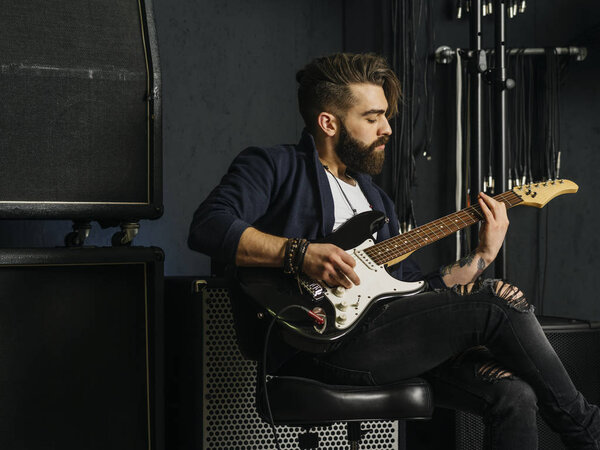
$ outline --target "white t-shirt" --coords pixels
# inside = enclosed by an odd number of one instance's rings
[[[357,183],[353,186],[341,180],[335,178],[330,172],[326,170],[333,197],[334,205],[334,214],[335,220],[333,230],[334,231],[341,225],[347,221],[355,215],[352,210],[353,207],[356,211],[356,214],[372,210],[371,206]],[[343,190],[348,200],[347,200],[339,189]]]

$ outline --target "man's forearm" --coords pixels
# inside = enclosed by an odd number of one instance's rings
[[[486,261],[482,254],[476,249],[466,256],[455,262],[442,268],[441,272],[443,281],[449,287],[456,285],[464,285],[475,281],[477,278],[492,261]]]
[[[254,228],[248,227],[242,234],[238,246],[236,254],[236,265],[243,266],[282,267],[285,247],[287,239],[282,237],[275,236],[264,233]]]
[[[360,284],[360,280],[353,269],[356,263],[352,256],[340,248],[332,244],[322,243],[311,243],[306,249],[303,265],[297,268],[313,280],[323,280],[332,286],[343,286],[349,289],[354,285]],[[287,239],[263,233],[249,226],[241,235],[236,255],[236,265],[243,266],[283,267],[284,256]]]

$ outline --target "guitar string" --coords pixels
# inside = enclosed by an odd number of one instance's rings
[[[415,250],[429,243],[429,239],[432,238],[432,243],[442,238],[436,233],[432,234],[427,232],[424,224],[423,229],[425,233],[425,240],[423,241],[423,237],[418,235],[422,230],[416,229],[408,233],[396,237],[375,245],[379,247],[375,249],[371,247],[365,250],[370,255],[377,259],[386,257],[386,259],[378,263],[383,263],[390,260],[389,256],[393,256],[397,257],[409,251]],[[470,207],[465,210],[457,212],[436,221],[426,224],[430,230],[433,223],[443,223],[453,216],[458,217],[465,226],[471,225],[478,222],[483,217],[478,207]],[[507,192],[496,197],[497,200],[501,200],[508,204],[509,208],[521,202],[521,199],[513,192]],[[401,253],[398,254],[397,250],[398,244],[394,243],[393,248],[389,247],[388,243],[402,239],[405,238],[404,244],[400,243],[401,249]],[[457,230],[452,230],[443,235],[442,239]],[[462,220],[460,214],[462,214],[469,223]],[[512,200],[516,200],[514,205],[509,197],[513,197]],[[373,250],[378,252],[373,255]],[[458,229],[462,228],[455,225]]]
[[[408,252],[413,251],[447,236],[463,228],[451,221],[451,218],[457,218],[463,223],[465,227],[476,223],[483,219],[483,215],[478,205],[454,213],[403,234],[387,240],[365,249],[365,251],[376,263],[381,264],[391,260],[395,257],[399,257]],[[494,197],[498,201],[502,201],[510,208],[522,202],[521,198],[512,190]],[[435,224],[443,224],[440,228],[442,233],[441,237],[431,228]],[[457,227],[454,231],[450,225]],[[445,224],[447,230],[442,230]],[[400,252],[397,251],[400,246]],[[389,244],[393,244],[392,248]]]
[[[420,248],[421,244],[425,241],[432,239],[435,241],[449,235],[461,228],[451,222],[450,223],[458,229],[454,230],[448,226],[448,219],[454,215],[466,226],[478,222],[483,216],[479,211],[471,207],[470,210],[458,212],[433,222],[426,224],[420,229],[413,230],[407,237],[406,234],[398,236],[399,239],[405,238],[405,241],[408,240],[405,244],[412,244],[410,247]],[[443,225],[439,227],[442,231],[441,237],[434,231],[433,224],[446,224],[446,226],[452,231],[448,232],[443,230]],[[378,244],[380,248],[391,250],[387,245],[388,241]],[[508,205],[509,207],[513,206],[509,200]],[[463,219],[463,216],[467,221],[466,223]],[[503,198],[499,198],[499,200],[504,200]],[[418,242],[420,238],[422,242]],[[397,248],[397,244],[393,247]],[[423,238],[422,234],[426,235]]]

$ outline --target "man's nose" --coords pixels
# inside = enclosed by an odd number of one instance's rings
[[[379,131],[380,131],[379,135],[390,135],[392,134],[392,130],[390,125],[389,122],[386,117],[382,115],[382,124]]]

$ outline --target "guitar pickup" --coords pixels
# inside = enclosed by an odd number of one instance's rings
[[[323,287],[317,282],[311,279],[306,278],[302,277],[300,281],[301,286],[312,296],[314,301],[318,301],[322,299],[325,295],[325,291]]]
[[[377,270],[379,266],[362,250],[355,250],[354,252],[357,258],[362,262],[370,269],[376,271],[378,271]]]

